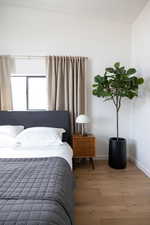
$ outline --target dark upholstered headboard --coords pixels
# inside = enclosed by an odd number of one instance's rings
[[[0,111],[0,125],[24,125],[25,129],[26,128],[37,126],[55,127],[58,128],[64,128],[66,131],[63,136],[63,141],[65,141],[69,143],[70,145],[71,138],[70,119],[70,117],[69,112],[65,111]]]

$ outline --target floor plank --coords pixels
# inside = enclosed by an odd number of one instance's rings
[[[90,168],[88,163],[82,164],[77,168],[76,168],[74,172],[76,180],[75,197],[76,204],[75,205],[75,225],[150,225],[150,179],[147,177],[138,169],[131,163],[128,163],[127,169],[123,170],[116,170],[109,168],[106,161],[96,161],[96,167],[95,171]]]

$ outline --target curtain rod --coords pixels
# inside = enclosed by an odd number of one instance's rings
[[[88,59],[88,57],[82,56],[67,56],[63,55],[65,56],[61,55],[62,56],[56,55],[58,56],[54,55],[44,55],[46,56],[42,55],[41,56],[39,55],[40,56],[36,55],[11,55],[13,56],[17,58],[17,57],[20,58],[27,58],[25,57],[29,58],[33,58],[31,57],[36,58],[40,58],[44,57],[42,58],[51,56],[58,57],[67,57],[70,58],[68,57],[72,58],[70,57],[83,58]]]

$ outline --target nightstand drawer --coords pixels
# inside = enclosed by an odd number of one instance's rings
[[[81,150],[76,148],[77,149],[73,150],[73,156],[76,157],[80,157],[78,158],[83,157],[84,158],[85,157],[89,157],[87,158],[91,157],[95,157],[95,154],[92,149],[88,150],[90,149],[84,149],[83,151],[83,148],[81,153]]]
[[[80,136],[79,137],[75,136],[74,138],[73,136],[73,147],[74,157],[95,157],[95,137],[88,136],[84,137]]]

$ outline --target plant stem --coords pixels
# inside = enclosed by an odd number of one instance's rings
[[[117,140],[118,142],[119,134],[119,111],[120,110],[116,109],[116,115],[117,129]]]
[[[119,138],[119,112],[121,105],[121,96],[119,99],[119,96],[114,97],[113,95],[112,98],[112,99],[116,109],[116,123],[117,137],[117,142]]]
[[[116,123],[117,127],[117,140],[118,142],[119,134],[119,113],[120,103],[119,98],[120,97],[116,96],[116,121],[117,125]]]

